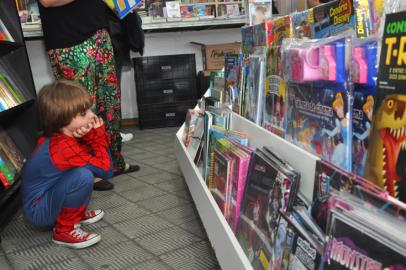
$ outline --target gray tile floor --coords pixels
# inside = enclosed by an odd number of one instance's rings
[[[147,270],[172,269],[196,270],[201,269],[220,269],[217,261],[174,155],[174,135],[178,128],[169,128],[141,130],[135,127],[125,129],[135,134],[133,141],[123,144],[123,153],[128,162],[141,165],[141,170],[131,174],[118,176],[111,181],[116,185],[113,191],[93,193],[90,208],[102,208],[106,213],[104,219],[96,224],[88,225],[85,229],[100,233],[103,241],[92,247],[81,250],[74,250],[58,246],[51,242],[51,233],[34,231],[23,219],[20,212],[15,216],[1,234],[0,269],[126,269],[143,269]]]

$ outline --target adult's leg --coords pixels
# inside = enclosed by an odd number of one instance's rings
[[[113,49],[110,37],[107,31],[102,30],[98,36],[96,41],[97,47],[96,55],[98,55],[96,63],[96,77],[98,102],[97,106],[104,109],[103,114],[104,112],[108,124],[107,128],[111,141],[112,157],[115,171],[120,172],[124,171],[125,167],[124,159],[121,152],[122,140],[120,135],[121,121],[121,95],[120,84],[117,78]]]
[[[53,49],[48,52],[53,73],[56,79],[62,78],[76,81],[85,86],[92,97],[95,105],[93,109],[98,116],[103,118],[111,146],[114,170],[119,172],[124,170],[125,164],[121,151],[121,138],[119,134],[121,118],[121,94],[115,70],[112,46],[107,31],[101,30],[83,43],[69,48],[59,49]]]

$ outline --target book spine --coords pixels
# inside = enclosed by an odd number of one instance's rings
[[[6,178],[4,174],[0,171],[0,181],[6,189],[10,188],[10,185]]]
[[[215,153],[213,150],[210,154],[210,165],[209,178],[208,176],[209,182],[209,190],[215,188],[214,178],[215,170]]]
[[[0,74],[0,80],[3,81],[6,86],[6,87],[15,98],[18,104],[20,104],[27,100],[26,99],[22,94],[21,92],[11,80],[2,74]]]

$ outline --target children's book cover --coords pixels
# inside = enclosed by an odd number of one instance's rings
[[[293,143],[310,152],[321,157],[325,160],[329,161],[347,171],[351,171],[351,118],[349,100],[347,92],[342,86],[320,87],[316,87],[308,85],[301,85],[292,83],[288,83],[287,120],[288,125],[285,138]]]
[[[338,211],[333,211],[331,219],[331,223],[329,226],[329,242],[326,249],[324,269],[382,269],[401,270],[406,269],[406,256],[401,250],[395,249],[385,241],[382,241],[382,232],[376,232],[367,228],[362,224],[351,218],[347,217]]]
[[[391,195],[406,203],[406,151],[404,146],[406,145],[406,97],[405,84],[406,80],[405,57],[406,32],[403,26],[406,18],[406,11],[397,13],[387,14],[385,22],[379,66],[377,98],[375,105],[366,164],[365,177],[381,187],[386,189]]]

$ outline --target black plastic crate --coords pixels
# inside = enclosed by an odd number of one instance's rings
[[[186,113],[189,108],[193,108],[196,104],[196,100],[182,102],[162,104],[156,105],[144,105],[139,107],[139,122],[140,128],[168,127],[169,126],[177,126],[181,124],[185,121]]]
[[[141,84],[137,86],[137,100],[139,105],[146,104],[177,102],[182,101],[193,100],[197,100],[196,82],[192,79],[179,79],[175,80],[162,80],[146,81]]]
[[[172,79],[176,79],[196,77],[196,73],[195,54],[181,54],[179,55],[149,56],[150,57],[138,57],[133,59],[136,79],[137,81],[142,78],[145,80],[155,80]]]

